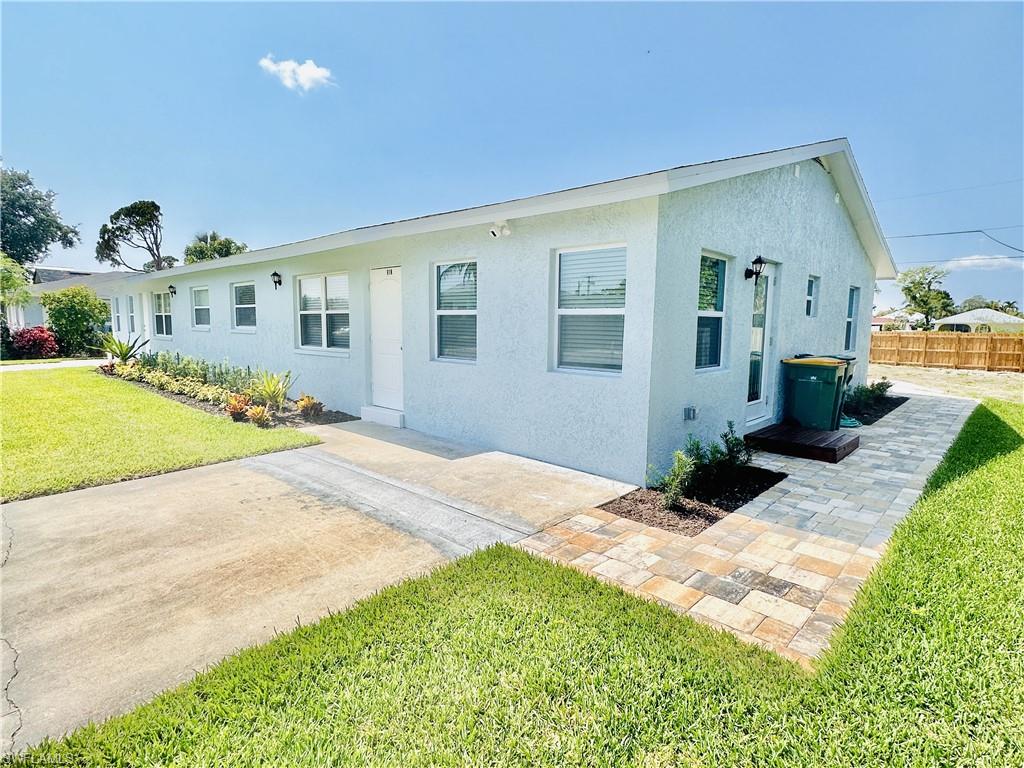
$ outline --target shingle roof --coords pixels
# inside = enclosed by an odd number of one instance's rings
[[[1018,317],[989,308],[978,308],[944,318],[939,319],[935,321],[936,325],[946,324],[1024,324],[1024,318]]]

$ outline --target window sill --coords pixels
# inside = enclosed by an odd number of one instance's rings
[[[351,353],[349,349],[339,349],[335,350],[323,348],[295,347],[294,350],[296,354],[325,357],[338,358],[349,358]]]
[[[256,334],[256,327],[232,327],[230,332],[234,333],[243,334]]]
[[[153,333],[153,338],[160,340],[168,340],[173,339],[173,335],[169,335]]]
[[[192,326],[191,330],[198,332],[210,332],[212,327],[208,326]]]
[[[700,375],[715,373],[725,372],[729,370],[728,366],[718,365],[717,366],[695,367],[695,374]]]
[[[431,359],[433,362],[446,363],[461,365],[475,366],[477,362],[476,358],[470,359],[447,357],[435,357]]]
[[[582,368],[565,367],[557,366],[549,370],[550,372],[559,374],[578,375],[602,378],[622,378],[622,370],[609,370]]]

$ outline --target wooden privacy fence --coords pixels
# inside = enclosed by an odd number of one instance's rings
[[[997,371],[1024,372],[1024,334],[936,332],[873,332],[871,336],[869,361],[873,363]]]

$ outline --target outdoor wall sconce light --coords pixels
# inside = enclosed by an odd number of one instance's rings
[[[172,297],[176,295],[176,288],[173,284],[168,286],[168,292]]]
[[[755,257],[751,263],[751,267],[746,268],[744,272],[745,279],[755,278],[755,285],[765,269],[766,262],[761,255]]]
[[[272,280],[275,287],[275,292],[282,284],[282,278],[281,274],[276,271],[274,271],[271,275]]]

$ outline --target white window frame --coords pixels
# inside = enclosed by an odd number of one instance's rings
[[[805,316],[811,318],[817,317],[819,304],[820,290],[820,276],[812,275],[808,275],[808,290],[805,299]]]
[[[126,306],[128,318],[128,330],[129,334],[136,332],[135,313],[134,295],[130,294],[127,297],[127,306]]]
[[[113,306],[113,328],[114,332],[119,333],[121,332],[122,328],[120,308],[120,297],[116,296],[112,298]]]
[[[173,334],[173,316],[171,304],[171,296],[168,291],[152,292],[153,310],[153,336],[160,338],[172,338]],[[171,327],[172,331],[170,334],[157,332],[157,326],[156,318],[160,316],[171,319]],[[167,312],[157,312],[157,296],[165,296],[167,299]],[[166,319],[163,326],[166,328]]]
[[[850,286],[847,297],[847,310],[846,323],[844,329],[844,351],[848,352],[855,351],[857,347],[857,329],[856,324],[860,309],[859,307],[861,294],[861,290],[859,286]],[[855,297],[851,308],[850,297],[855,294]]]
[[[255,285],[255,281],[249,280],[231,283],[229,287],[230,293],[231,311],[231,328],[233,332],[244,333],[255,333],[258,326],[258,318],[257,299]],[[254,302],[251,304],[236,304],[235,300],[237,287],[247,286],[252,284],[254,291]],[[237,325],[237,308],[251,308],[255,311],[256,323],[253,325]]]
[[[351,303],[352,295],[352,280],[349,272],[342,271],[327,273],[313,273],[295,276],[294,281],[295,290],[296,322],[295,330],[296,338],[296,347],[300,350],[324,354],[332,354],[342,356],[348,356],[351,349],[352,331],[351,333],[352,311]],[[339,310],[327,310],[327,287],[326,282],[328,277],[344,276],[348,279],[349,308],[347,312]],[[349,343],[348,347],[327,346],[328,337],[327,328],[327,318],[328,314],[349,314]],[[301,310],[301,280],[308,280],[316,278],[320,281],[322,305],[322,310]],[[302,345],[301,315],[321,315],[321,345]]]
[[[626,306],[619,308],[586,308],[564,309],[559,306],[561,259],[561,254],[617,249],[626,250],[627,292],[628,298],[628,274],[629,258],[627,244],[623,242],[600,244],[559,248],[554,250],[553,289],[553,301],[554,319],[552,331],[553,370],[563,373],[620,377],[625,367],[625,328]],[[613,369],[590,368],[574,366],[561,366],[560,361],[560,318],[567,315],[622,315],[624,328],[623,341],[623,358],[621,367],[617,370]]]
[[[723,370],[726,366],[726,341],[727,331],[726,314],[729,304],[729,288],[730,258],[722,254],[708,251],[701,251],[698,261],[697,290],[698,290],[696,315],[698,319],[694,326],[695,340],[700,317],[714,317],[721,318],[721,328],[719,352],[719,362],[713,365],[697,366],[696,361],[696,351],[693,359],[696,372],[703,373]],[[699,309],[700,295],[700,263],[705,257],[723,262],[725,266],[722,278],[722,311]]]
[[[209,331],[211,326],[212,318],[212,312],[210,304],[210,290],[208,286],[192,286],[190,290],[191,316],[191,325],[193,330],[202,331]],[[196,320],[196,309],[206,309],[210,314],[210,321],[205,324],[198,323]],[[195,296],[196,291],[207,290],[207,305],[196,304]]]
[[[444,356],[440,354],[440,324],[439,317],[449,315],[473,316],[478,318],[478,310],[453,309],[445,310],[439,309],[440,294],[438,280],[442,269],[456,264],[477,264],[477,280],[479,281],[479,261],[474,258],[466,258],[435,263],[432,278],[432,290],[433,294],[432,303],[433,314],[432,327],[434,337],[433,348],[434,360],[445,362],[450,362],[468,364],[475,364],[479,353],[479,319],[477,323],[477,346],[473,358],[460,358]],[[477,309],[479,305],[479,282],[477,286]]]

